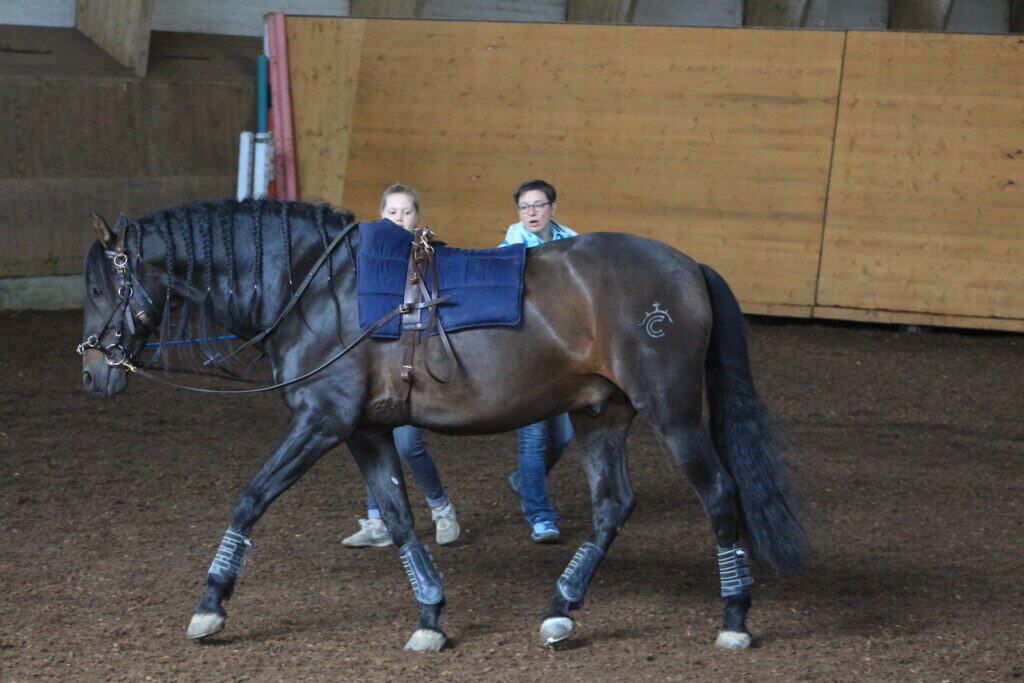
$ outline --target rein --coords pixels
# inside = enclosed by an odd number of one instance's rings
[[[267,328],[237,348],[227,355],[205,361],[205,365],[220,363],[236,355],[244,349],[257,343],[273,332],[286,316],[292,311],[318,271],[327,260],[336,247],[351,230],[359,224],[355,220],[344,227],[326,248],[307,274],[300,286],[293,292],[289,302],[275,321]]]
[[[209,389],[176,383],[156,376],[125,361],[113,362],[108,358],[108,364],[114,367],[122,367],[133,373],[162,384],[179,389],[202,393],[225,394],[244,394],[259,393],[278,389],[306,379],[318,373],[339,359],[374,332],[403,311],[401,305],[379,320],[364,332],[355,340],[318,367],[298,377],[269,386],[252,389],[225,390]]]

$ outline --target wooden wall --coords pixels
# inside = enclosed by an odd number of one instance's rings
[[[848,40],[816,314],[826,317],[1024,330],[1024,75],[1024,50],[1019,36],[954,35],[851,32]]]
[[[9,48],[0,57],[0,182],[0,196],[8,198],[0,212],[0,278],[79,274],[85,249],[94,237],[90,227],[90,211],[99,211],[113,219],[121,208],[134,215],[192,200],[234,195],[239,132],[255,126],[255,57],[262,47],[259,38],[154,33],[151,46],[149,75],[140,80],[73,29],[0,27],[0,43]]]
[[[510,193],[521,180],[542,176],[559,187],[559,219],[580,231],[621,230],[659,238],[718,268],[731,281],[747,312],[1024,330],[1022,254],[1021,138],[1024,55],[1017,37],[376,20],[288,17],[300,195],[375,215],[381,189],[396,180],[416,186],[423,195],[425,220],[453,244],[477,248],[496,244],[515,215]]]
[[[644,40],[624,40],[618,27],[288,18],[301,194],[345,204],[366,216],[375,210],[382,187],[401,179],[423,192],[426,220],[453,243],[473,247],[495,246],[516,217],[510,192],[522,181],[540,175],[560,188],[560,218],[583,231],[606,229],[656,236],[725,268],[749,307],[798,307],[801,315],[812,302],[840,60],[841,33],[637,28]]]

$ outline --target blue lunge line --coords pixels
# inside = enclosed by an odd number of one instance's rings
[[[184,340],[180,340],[165,342],[153,342],[145,344],[146,347],[169,345],[187,344],[214,341],[233,339],[237,338],[236,335],[225,335],[212,338],[208,338]]]

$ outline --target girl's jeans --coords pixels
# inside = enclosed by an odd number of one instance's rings
[[[411,424],[393,429],[393,437],[398,454],[410,471],[424,492],[428,506],[439,507],[449,502],[438,472],[430,454],[423,443],[421,430]],[[373,496],[367,487],[368,519],[380,519],[380,514]]]

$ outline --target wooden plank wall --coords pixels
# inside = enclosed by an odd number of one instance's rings
[[[1016,36],[992,36],[370,20],[289,17],[300,195],[345,206],[368,218],[375,215],[381,189],[399,180],[422,190],[425,220],[453,244],[480,248],[498,243],[507,224],[516,220],[509,192],[522,180],[542,176],[560,188],[559,218],[581,231],[618,230],[656,237],[714,266],[730,280],[747,312],[1024,330],[1021,143],[1024,52]]]
[[[816,315],[837,318],[1024,330],[1024,150],[1024,48],[1018,36],[851,32],[848,39]]]
[[[0,238],[5,246],[0,257],[0,277],[24,277],[80,273],[84,250],[94,238],[90,226],[90,211],[99,211],[112,220],[121,208],[134,215],[192,200],[234,195],[239,133],[255,126],[255,58],[262,44],[259,38],[153,33],[150,74],[142,81],[72,29],[2,27],[0,41],[13,49],[0,56],[0,130],[0,195],[16,199],[0,211]]]
[[[364,217],[374,215],[382,188],[399,180],[422,191],[425,220],[453,244],[470,247],[495,246],[516,217],[510,192],[522,181],[541,175],[559,188],[559,218],[582,231],[617,230],[658,237],[719,268],[728,277],[750,311],[808,315],[813,301],[843,38],[839,33],[340,19],[288,17],[288,31],[296,127],[296,150],[301,196],[345,205]]]

